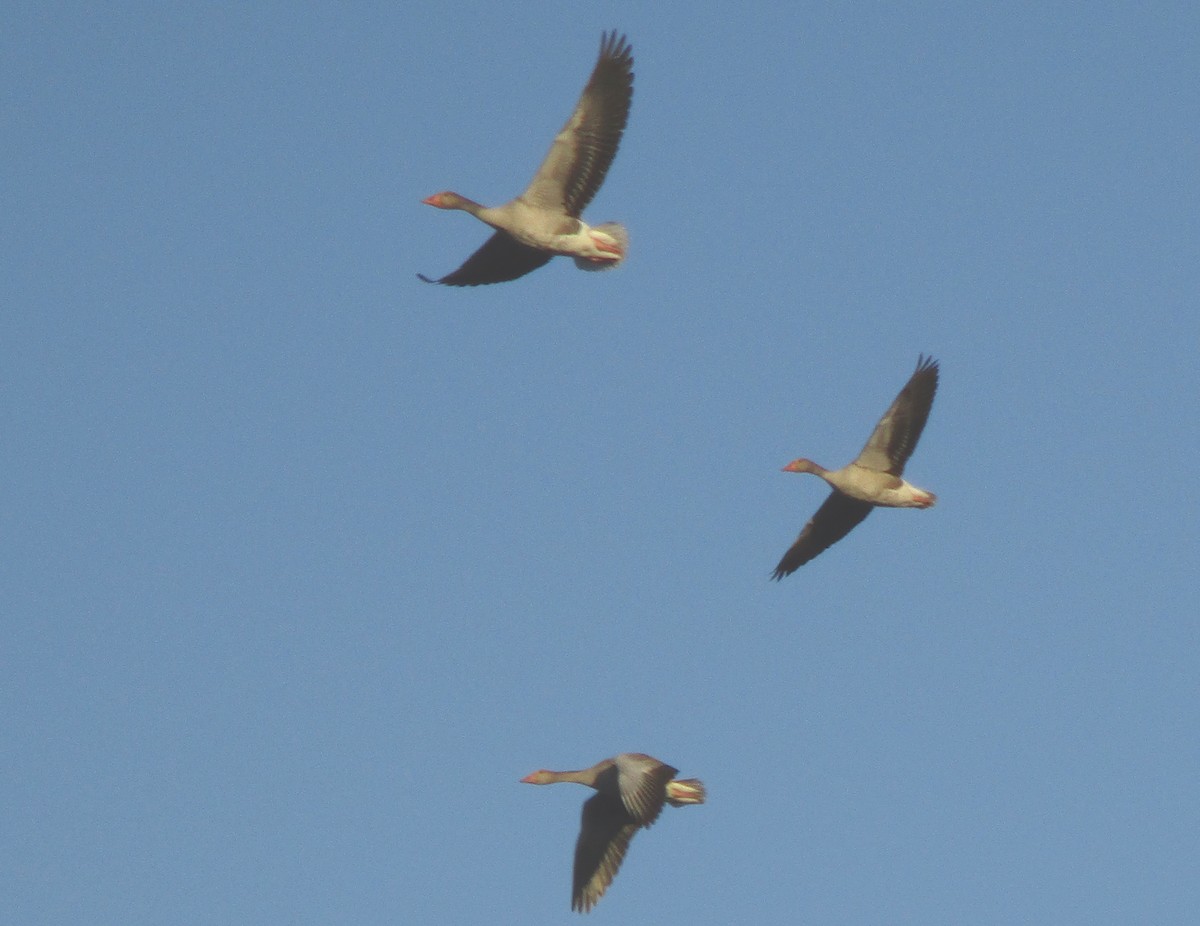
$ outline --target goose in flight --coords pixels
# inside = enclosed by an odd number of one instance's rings
[[[602,34],[598,60],[572,114],[555,139],[527,189],[516,198],[500,206],[486,207],[449,190],[429,196],[423,202],[436,208],[465,211],[496,229],[490,238],[456,270],[436,280],[417,274],[423,281],[454,286],[473,286],[514,280],[544,265],[555,255],[571,256],[582,270],[612,269],[624,259],[629,239],[624,226],[614,222],[591,227],[579,217],[599,189],[614,158],[628,118],[633,93],[632,48],[616,31]]]
[[[784,578],[844,537],[876,507],[902,507],[929,508],[937,501],[934,494],[914,486],[901,478],[906,463],[915,448],[928,418],[938,383],[938,362],[921,355],[915,371],[880,421],[857,459],[841,469],[827,470],[808,459],[796,459],[782,469],[787,472],[811,473],[823,479],[834,489],[781,559],[772,576],[776,581]]]
[[[558,772],[539,769],[522,779],[523,783],[542,784],[572,781],[592,788],[597,792],[583,804],[581,828],[575,848],[572,909],[586,913],[596,904],[618,872],[632,838],[639,829],[650,827],[658,817],[665,803],[675,806],[704,803],[706,794],[703,784],[697,779],[675,780],[676,769],[645,754],[623,753],[583,770]]]

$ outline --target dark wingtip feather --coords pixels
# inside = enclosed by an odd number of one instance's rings
[[[628,59],[628,63],[632,65],[634,60],[631,54],[631,47],[625,34],[619,33],[617,29],[613,29],[602,34],[600,52],[602,56]]]
[[[794,565],[789,568],[786,564],[792,551],[790,547],[775,568],[770,577],[770,581],[779,581],[795,572],[801,564]]]
[[[795,547],[799,543],[799,539],[785,553],[771,575],[770,580],[778,582],[794,573],[803,565],[817,555],[805,557],[801,555],[795,556]]]
[[[923,373],[932,371],[935,380],[940,369],[939,365],[939,361],[930,356],[924,355],[923,353],[919,355],[918,362],[914,373]]]

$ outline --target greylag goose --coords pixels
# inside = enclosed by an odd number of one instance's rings
[[[598,61],[571,117],[553,141],[549,151],[527,189],[515,199],[498,207],[485,207],[454,192],[439,192],[422,201],[437,208],[464,210],[497,230],[460,268],[435,281],[418,273],[421,280],[455,286],[471,286],[514,280],[546,264],[553,255],[571,255],[582,270],[611,269],[624,259],[629,238],[623,226],[613,222],[590,228],[579,216],[599,189],[614,158],[628,118],[633,89],[632,52],[625,38],[613,32],[602,35]]]
[[[796,459],[783,468],[784,472],[813,473],[825,480],[834,489],[777,565],[772,578],[781,580],[844,537],[877,506],[929,508],[937,501],[934,494],[914,486],[901,478],[906,463],[915,448],[928,418],[938,383],[938,362],[922,355],[913,374],[880,421],[857,459],[843,468],[830,471],[807,459]]]
[[[650,827],[658,817],[665,802],[675,806],[704,803],[706,795],[703,783],[696,779],[673,780],[678,770],[645,754],[623,753],[580,771],[535,771],[520,781],[535,784],[571,782],[587,785],[598,792],[583,804],[581,828],[575,848],[572,909],[586,913],[597,903],[619,870],[631,839],[638,829]]]

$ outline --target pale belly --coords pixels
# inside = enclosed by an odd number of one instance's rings
[[[574,257],[597,262],[609,262],[622,260],[623,255],[620,243],[614,237],[580,222],[578,231],[567,234],[552,234],[538,235],[509,233],[523,244],[559,255]]]
[[[926,508],[932,506],[936,501],[936,496],[905,481],[899,480],[899,484],[893,484],[895,478],[882,474],[878,474],[878,479],[860,477],[848,480],[839,480],[835,487],[845,495],[883,507],[905,507]]]

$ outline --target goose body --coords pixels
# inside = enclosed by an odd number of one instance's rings
[[[571,782],[592,787],[597,793],[584,803],[580,831],[576,845],[573,876],[572,909],[587,913],[601,897],[618,872],[632,838],[638,829],[651,827],[666,803],[676,806],[705,803],[706,791],[698,779],[675,779],[676,769],[643,753],[623,753],[583,770],[561,771],[538,770],[522,779],[523,783],[544,784]]]
[[[516,198],[500,206],[487,207],[449,190],[426,198],[423,202],[436,208],[465,211],[497,230],[461,267],[436,281],[419,274],[421,280],[455,286],[470,286],[514,280],[547,263],[555,255],[571,256],[583,270],[608,269],[623,261],[629,241],[624,227],[614,222],[591,227],[579,217],[601,185],[618,148],[631,105],[633,79],[631,46],[614,32],[602,35],[599,57],[573,113],[557,136],[527,189]]]
[[[834,490],[781,559],[772,576],[776,581],[784,578],[844,537],[876,507],[927,508],[935,504],[936,495],[904,480],[901,475],[926,423],[937,387],[939,370],[937,361],[921,356],[912,376],[879,422],[857,459],[841,469],[828,470],[808,459],[796,459],[782,469],[787,472],[812,473],[826,481]]]

